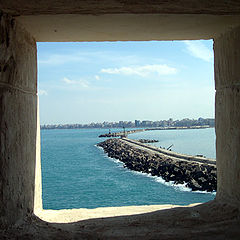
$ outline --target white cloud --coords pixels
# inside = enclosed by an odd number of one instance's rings
[[[165,75],[174,74],[177,72],[176,68],[170,67],[168,65],[164,64],[160,65],[161,64],[155,64],[151,65],[137,66],[129,67],[113,68],[101,69],[102,74],[103,73],[114,74],[133,75],[137,75],[143,77],[145,77],[149,75],[154,73],[160,75]]]
[[[38,59],[38,63],[41,65],[48,65],[50,66],[61,65],[69,63],[87,63],[91,64],[92,61],[100,62],[108,62],[127,65],[135,65],[141,63],[142,61],[146,61],[146,59],[152,60],[163,61],[162,59],[158,58],[156,59],[152,57],[151,58],[135,55],[121,55],[123,54],[117,51],[110,51],[104,50],[106,51],[78,51],[62,54],[55,53],[53,54],[46,54],[41,55],[41,50]]]
[[[184,41],[184,42],[186,45],[188,51],[191,55],[195,57],[203,60],[209,62],[213,59],[213,51],[208,48],[200,41]]]
[[[75,84],[76,82],[76,81],[68,79],[69,78],[64,77],[63,80],[65,83],[70,84]]]
[[[117,57],[112,57],[113,54],[109,55],[111,56],[109,57],[106,52],[99,52],[101,51],[95,52],[86,52],[80,51],[82,52],[75,51],[77,52],[74,52],[66,54],[54,54],[42,56],[39,57],[38,63],[44,65],[62,65],[68,63],[79,62],[84,62],[84,63],[93,61],[97,59],[100,59],[104,61],[108,60],[112,61]]]
[[[77,85],[83,88],[87,88],[89,87],[89,83],[85,80],[72,80],[68,78],[64,77],[63,80],[66,84],[73,85]]]
[[[100,77],[97,75],[95,75],[95,79],[98,80],[100,80]]]
[[[38,93],[39,96],[44,95],[48,95],[47,91],[45,90],[40,89],[39,88]]]
[[[75,62],[84,61],[86,57],[75,54],[69,55],[63,55],[53,54],[55,55],[50,55],[48,58],[44,59],[39,59],[39,63],[42,64],[53,65],[57,65],[64,64],[70,62]]]

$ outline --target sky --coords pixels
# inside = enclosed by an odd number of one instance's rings
[[[158,41],[136,42],[94,42],[60,43],[38,43],[38,90],[40,109],[40,124],[66,124],[100,122],[110,122],[142,120],[150,120],[154,121],[172,118],[177,119],[189,118],[194,119],[201,117],[206,118],[214,118],[214,97],[215,99],[213,56],[213,45],[212,40],[197,40],[193,41]]]

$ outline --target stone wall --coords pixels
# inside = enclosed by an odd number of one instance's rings
[[[36,46],[35,42],[26,31],[10,17],[5,14],[0,13],[0,106],[0,176],[0,224],[14,223],[18,219],[33,211],[34,187],[34,180],[36,149],[36,134],[37,116],[36,112],[37,106],[36,89],[37,71],[36,64],[37,60],[36,55]]]
[[[25,0],[12,1],[6,0],[1,0],[0,4],[0,8],[9,13],[16,15],[33,15],[56,14],[91,14],[95,15],[106,14],[132,13],[137,14],[143,13],[147,14],[151,13],[160,14],[213,14],[217,15],[238,14],[240,13],[240,5],[239,1],[213,0],[173,0],[149,0],[133,1],[123,0],[119,1],[113,0],[104,0],[100,1],[92,0],[70,0],[66,1],[62,0],[56,0],[52,1],[46,0],[33,0],[29,1]]]
[[[42,181],[41,162],[41,144],[40,129],[40,125],[39,106],[39,97],[38,99],[38,104],[37,109],[38,107],[37,114],[37,125],[36,144],[36,158],[35,175],[35,179],[34,198],[34,214],[38,215],[39,211],[42,211],[43,206],[42,201]]]
[[[216,104],[215,108],[216,114],[216,139],[218,179],[218,187],[217,198],[220,199],[240,203],[240,190],[239,186],[240,178],[240,27],[221,35],[218,39],[214,39],[215,67],[216,100]]]
[[[9,233],[10,238],[16,238],[25,239],[32,235],[31,239],[37,239],[33,235],[38,235],[38,239],[43,239],[43,231],[47,239],[52,232],[51,239],[58,239],[62,237],[64,229],[66,238],[73,239],[82,233],[86,237],[91,232],[93,239],[101,234],[103,240],[110,236],[121,239],[127,236],[136,237],[136,231],[143,231],[138,239],[157,238],[162,234],[169,240],[170,232],[173,240],[182,235],[187,239],[192,239],[197,236],[222,239],[226,238],[227,230],[229,235],[228,239],[239,239],[239,213],[237,209],[233,209],[227,205],[233,202],[240,207],[240,190],[239,186],[240,178],[240,83],[239,79],[240,73],[240,28],[230,29],[239,24],[239,17],[225,16],[178,14],[183,5],[191,7],[188,1],[181,1],[177,9],[175,4],[172,11],[165,15],[153,14],[151,9],[164,9],[160,5],[147,10],[146,14],[111,14],[114,10],[106,9],[106,15],[97,16],[95,11],[96,5],[92,4],[87,16],[69,14],[75,7],[66,12],[65,10],[69,3],[65,1],[62,8],[56,8],[58,1],[34,2],[3,0],[0,8],[6,10],[18,19],[38,41],[71,41],[144,40],[206,39],[214,37],[216,96],[216,118],[218,185],[217,200],[207,205],[200,206],[197,210],[189,209],[169,211],[139,216],[136,221],[134,215],[127,219],[122,218],[114,219],[96,220],[87,224],[85,222],[74,225],[48,225],[38,219],[32,217],[26,225],[21,226],[22,232],[16,228],[14,234]],[[36,94],[37,72],[36,45],[35,40],[13,19],[5,14],[0,13],[0,161],[0,218],[1,240],[5,235],[5,229],[2,225],[9,225],[33,212],[34,200],[34,182],[38,185],[36,191],[41,188],[41,181],[35,177],[36,144],[36,139],[40,137],[37,133],[37,98]],[[198,8],[197,13],[239,14],[239,4],[222,1],[214,11],[208,0],[204,3],[203,8]],[[35,200],[37,206],[41,207],[40,192],[38,192]],[[49,3],[52,2],[51,16],[37,14],[41,13],[49,13]],[[35,14],[35,16],[17,16],[23,12],[27,14]],[[133,6],[129,6],[130,11],[120,13],[131,13]],[[17,9],[10,7],[17,3]],[[196,11],[188,11],[184,13],[196,13]],[[193,234],[185,234],[189,229]],[[232,9],[226,8],[231,3]],[[213,5],[220,3],[216,0]],[[38,147],[38,161],[40,151]],[[39,177],[40,169],[36,173]],[[74,5],[77,1],[71,1]],[[101,231],[105,231],[105,236]]]

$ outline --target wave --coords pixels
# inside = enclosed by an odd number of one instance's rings
[[[191,188],[187,187],[187,183],[179,184],[175,184],[174,181],[168,181],[170,182],[165,181],[162,177],[156,177],[155,180],[157,182],[159,182],[165,185],[170,186],[176,189],[177,190],[183,191],[186,192],[191,192],[198,193],[211,194],[215,195],[217,193],[215,192],[199,191],[192,191]]]
[[[138,172],[133,170],[132,170],[127,169],[135,174],[140,175],[151,178],[155,181],[164,185],[172,187],[176,189],[177,190],[187,192],[202,193],[206,194],[211,194],[216,195],[216,192],[199,191],[192,191],[191,188],[187,187],[187,183],[181,184],[175,184],[174,181],[168,181],[170,182],[165,181],[162,177],[154,176],[153,176],[149,173]]]
[[[120,165],[121,165],[122,168],[124,164],[124,163],[117,159],[106,156],[104,157],[106,158]]]
[[[104,158],[108,159],[118,164],[119,164],[119,166],[123,167],[124,163],[119,160],[118,159],[109,157],[106,153],[105,154],[103,148],[96,145],[93,146],[95,146],[99,149],[100,149],[102,153]]]
[[[184,184],[174,184],[174,182],[172,181],[168,181],[170,182],[165,181],[162,177],[154,176],[153,177],[150,173],[136,172],[138,171],[129,170],[135,174],[140,175],[151,178],[152,179],[156,182],[160,183],[167,186],[173,187],[177,190],[188,192],[191,192],[192,190],[190,188],[186,187],[186,183]]]

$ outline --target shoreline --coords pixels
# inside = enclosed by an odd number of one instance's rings
[[[216,126],[204,125],[202,125],[197,126],[190,126],[168,127],[151,127],[147,128],[141,127],[126,127],[126,129],[138,130],[142,130],[143,129],[147,131],[150,130],[177,130],[197,129],[213,128]],[[54,127],[48,128],[41,125],[40,128],[40,130],[69,130],[90,129],[109,129],[109,127]],[[122,129],[122,127],[110,127],[110,129]]]

